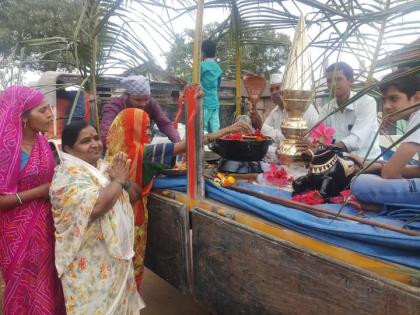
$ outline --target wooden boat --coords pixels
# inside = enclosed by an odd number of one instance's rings
[[[182,193],[169,190],[154,191],[148,200],[149,218],[146,266],[181,291],[192,293],[196,300],[207,307],[212,314],[381,314],[420,314],[420,271],[377,259],[309,237],[235,208],[207,199],[189,210],[187,196]]]

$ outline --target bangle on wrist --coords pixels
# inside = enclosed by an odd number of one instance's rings
[[[125,183],[117,179],[113,179],[113,181],[114,181],[120,185],[122,189],[126,190],[127,191],[131,186],[131,181],[129,181],[129,180]]]
[[[124,183],[121,181],[117,179],[112,179],[112,181],[113,181],[120,185],[123,190],[124,188]]]
[[[16,198],[16,199],[19,205],[22,205],[23,203],[21,198],[18,193],[15,194]]]
[[[123,189],[127,191],[128,191],[128,190],[131,186],[132,184],[130,180],[126,180],[128,181],[124,184],[123,185]]]

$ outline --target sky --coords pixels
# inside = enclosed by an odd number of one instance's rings
[[[149,49],[156,59],[157,63],[163,68],[167,67],[166,66],[166,61],[163,52],[166,52],[170,50],[170,44],[163,40],[159,40],[159,46],[156,45],[155,40],[154,41],[142,27],[138,27],[138,33],[142,38],[145,43],[149,43]],[[186,29],[195,29],[195,14],[186,14],[173,21],[172,25],[175,32],[178,33],[182,33]],[[215,22],[220,22],[224,20],[228,15],[228,11],[221,9],[207,9],[203,17],[203,25]],[[28,72],[24,74],[24,83],[28,83],[37,81],[40,77],[40,73],[34,72]],[[162,16],[166,16],[165,10],[161,9],[156,12]],[[149,31],[150,35],[154,33],[153,31]],[[134,8],[136,5],[134,2],[133,4]],[[138,8],[139,10],[142,8]]]
[[[143,24],[143,27],[138,26],[138,33],[144,42],[148,44],[150,50],[156,59],[157,63],[164,68],[166,67],[165,60],[162,50],[167,52],[170,48],[170,44],[163,40],[157,38],[153,30],[145,32],[143,28],[148,26]],[[177,33],[181,33],[186,29],[191,29],[195,28],[195,13],[190,14],[185,14],[173,21],[169,26]],[[222,21],[228,16],[229,12],[224,9],[205,9],[203,24]],[[351,54],[343,54],[339,56],[336,53],[328,58],[327,63],[335,62],[338,58],[352,65],[359,65],[359,61]],[[306,14],[312,11],[310,7],[303,5],[297,7],[289,4],[288,9],[293,14],[298,15],[301,13]],[[324,49],[312,48],[310,50],[312,60],[316,60],[324,54]],[[37,80],[40,74],[34,73],[26,73],[24,79],[26,83]],[[167,20],[167,11],[156,7],[151,14],[156,14]],[[409,21],[416,20],[418,12],[414,12],[401,18],[399,21]],[[313,27],[308,30],[307,35],[311,38],[317,36],[320,28]],[[291,28],[280,31],[290,36],[292,41],[295,29]],[[398,47],[385,42],[384,49],[388,51],[392,51]],[[413,41],[419,36],[417,35],[404,37],[405,44]],[[372,28],[367,27],[363,30],[368,34],[377,35]],[[315,78],[319,78],[323,75],[320,67],[315,74]],[[133,7],[140,12],[147,12],[140,7]],[[342,32],[344,26],[338,24],[337,26]],[[379,74],[379,79],[384,74]],[[131,5],[136,6],[133,1]],[[163,25],[159,26],[163,29]],[[151,35],[155,37],[153,39]]]

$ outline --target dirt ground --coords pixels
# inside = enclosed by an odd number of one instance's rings
[[[184,295],[175,288],[170,285],[148,269],[146,268],[142,285],[142,296],[146,304],[146,308],[141,311],[141,315],[208,315],[211,314],[193,300],[192,295]]]
[[[142,296],[146,304],[146,308],[141,311],[141,315],[209,315],[209,313],[202,307],[194,301],[191,295],[184,295],[175,288],[170,285],[148,269],[146,268],[143,281]],[[0,277],[0,315],[2,314],[2,306],[3,285],[2,280]]]

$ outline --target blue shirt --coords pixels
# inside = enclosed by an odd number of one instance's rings
[[[20,170],[21,172],[26,165],[29,159],[30,155],[27,153],[23,151],[21,151],[20,158]]]
[[[204,94],[203,101],[203,107],[207,109],[215,109],[219,108],[220,104],[218,96],[218,90],[220,86],[222,74],[222,70],[216,61],[212,58],[208,58],[201,62],[201,83],[203,90]]]

